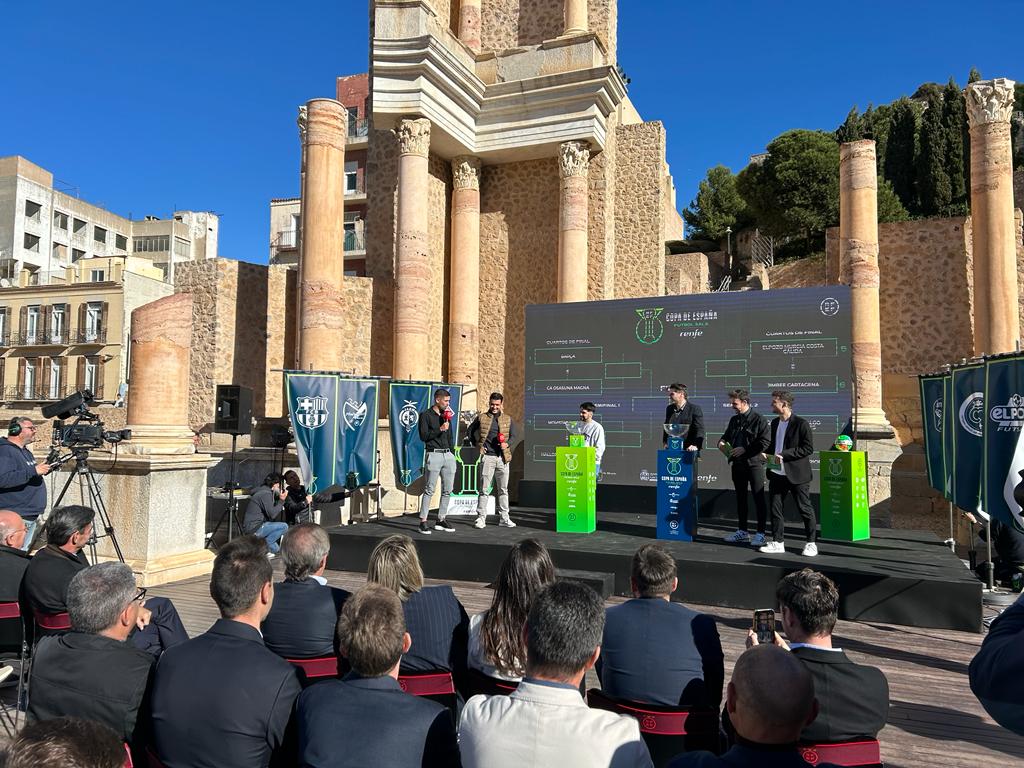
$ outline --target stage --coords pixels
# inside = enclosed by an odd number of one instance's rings
[[[929,532],[885,529],[873,531],[871,540],[852,543],[819,540],[819,557],[801,557],[802,526],[787,527],[787,554],[767,556],[748,546],[726,544],[720,539],[736,525],[717,520],[701,520],[697,538],[693,543],[661,542],[677,559],[680,584],[674,598],[687,602],[747,609],[776,607],[774,589],[779,577],[807,565],[825,573],[837,583],[841,597],[840,617],[844,619],[980,632],[982,615],[982,585],[935,535]],[[330,528],[331,546],[328,569],[365,572],[370,552],[379,539],[400,532],[415,539],[427,578],[491,582],[511,543],[532,536],[546,544],[558,569],[592,572],[598,578],[607,573],[617,595],[629,595],[630,557],[641,544],[655,540],[655,519],[651,513],[600,512],[597,531],[592,534],[558,534],[552,509],[522,508],[512,509],[515,529],[498,528],[494,517],[484,531],[472,528],[473,517],[449,518],[457,530],[452,534],[434,530],[430,536],[418,533],[418,517],[406,516]]]

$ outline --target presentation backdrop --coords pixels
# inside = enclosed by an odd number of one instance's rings
[[[602,464],[602,483],[631,486],[656,484],[657,451],[661,446],[668,385],[677,380],[687,385],[690,400],[703,408],[707,437],[697,471],[699,487],[731,489],[728,463],[715,447],[733,413],[726,392],[739,387],[750,389],[752,407],[771,420],[770,392],[786,388],[795,394],[794,411],[811,421],[816,451],[830,448],[851,412],[850,293],[846,285],[799,289],[717,293],[526,307],[525,478],[554,481],[555,447],[568,444],[564,422],[579,419],[578,404],[591,400],[598,406],[595,417],[605,427],[607,447]],[[812,457],[814,493],[818,487],[818,454]]]

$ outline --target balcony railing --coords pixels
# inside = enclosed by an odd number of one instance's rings
[[[48,387],[25,385],[10,386],[0,389],[3,395],[4,402],[52,401],[63,399],[68,393],[67,386]]]
[[[106,344],[106,328],[86,328],[84,329],[76,329],[71,335],[71,343],[78,344],[93,344],[102,345]]]
[[[362,119],[350,120],[348,127],[348,138],[360,138],[368,136],[368,120],[364,118]]]
[[[39,346],[68,345],[70,336],[68,329],[52,332],[21,330],[12,334],[11,346]]]
[[[279,249],[295,248],[297,243],[297,230],[283,230],[278,233],[276,245]]]
[[[346,231],[344,239],[344,251],[347,253],[365,251],[365,232]]]

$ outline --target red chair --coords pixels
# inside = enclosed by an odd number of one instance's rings
[[[12,630],[9,636],[12,642],[8,648],[16,648],[19,655],[18,702],[23,701],[23,694],[28,677],[28,670],[30,653],[25,632],[25,627],[18,602],[0,603],[0,626],[10,624]],[[0,703],[2,716],[5,721],[5,726],[10,723],[16,733],[20,716],[20,710],[16,704],[13,717],[6,705]],[[4,632],[5,642],[8,635]]]
[[[800,745],[799,749],[805,761],[813,765],[821,763],[828,763],[849,768],[882,768],[879,743],[876,739],[851,742]]]
[[[72,627],[69,614],[65,612],[54,614],[48,614],[36,611],[34,614],[35,622],[38,627],[50,633],[57,633],[70,631]]]
[[[289,663],[299,668],[301,680],[304,687],[319,680],[338,677],[338,660],[336,656],[329,656],[310,659],[286,659]]]
[[[452,713],[453,717],[457,717],[457,698],[452,672],[438,670],[432,672],[408,674],[399,674],[398,682],[403,691],[418,696],[428,698],[441,704],[449,709]]]
[[[598,689],[591,689],[586,693],[588,706],[630,716],[637,719],[642,737],[647,745],[655,766],[666,765],[675,756],[684,751],[705,750],[717,753],[721,751],[718,713],[713,710],[672,708],[614,699]]]
[[[476,669],[470,669],[468,675],[468,681],[469,695],[508,695],[518,688],[519,683],[489,676]]]

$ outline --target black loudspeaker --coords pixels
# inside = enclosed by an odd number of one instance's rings
[[[236,385],[217,385],[216,392],[216,406],[214,432],[238,435],[247,435],[252,433],[252,389]]]

